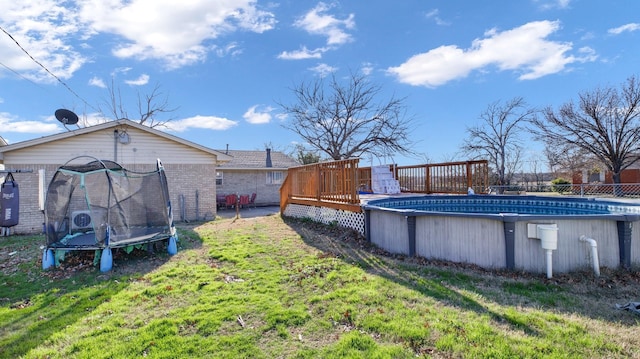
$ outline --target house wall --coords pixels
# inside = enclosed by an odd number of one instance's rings
[[[640,183],[640,169],[626,169],[621,172],[621,183]],[[613,176],[611,172],[607,171],[605,178],[605,183],[612,184],[613,182]]]
[[[132,127],[122,126],[118,133],[125,131],[129,135],[130,143],[122,144],[114,141],[114,129],[110,128],[67,138],[57,141],[53,141],[30,147],[4,153],[4,161],[5,167],[10,168],[12,163],[24,163],[51,164],[60,165],[77,156],[88,155],[101,159],[114,160],[132,170],[139,170],[135,167],[139,164],[155,164],[159,157],[164,164],[171,163],[184,163],[209,165],[215,162],[215,156],[180,143],[168,140],[147,132]]]
[[[217,186],[217,192],[221,194],[249,194],[256,193],[256,205],[279,205],[280,201],[280,194],[279,192],[281,184],[266,184],[267,176],[266,171],[248,170],[229,170],[221,168],[217,169],[223,173],[223,184]],[[286,170],[283,170],[285,178],[286,178]]]
[[[640,183],[640,169],[630,168],[621,171],[621,183]],[[579,171],[574,173],[572,179],[572,184],[579,184],[588,183],[590,182],[585,173]],[[606,171],[604,178],[603,183],[608,184],[613,184],[613,176],[610,171]],[[602,180],[602,176],[600,176],[600,180]]]
[[[143,172],[156,169],[156,159],[160,158],[165,169],[173,211],[174,221],[187,220],[209,220],[216,217],[215,155],[172,141],[154,135],[128,126],[126,130],[130,137],[130,144],[117,144],[117,162],[129,170]],[[20,207],[19,224],[11,229],[14,233],[21,234],[42,232],[44,216],[39,207],[38,196],[39,169],[45,169],[45,184],[48,185],[58,167],[75,157],[82,155],[89,155],[100,159],[114,160],[114,152],[113,129],[103,130],[4,153],[4,165],[6,169],[32,170],[32,173],[13,173],[14,177],[19,186],[20,194]],[[92,159],[82,158],[72,163],[83,164]]]

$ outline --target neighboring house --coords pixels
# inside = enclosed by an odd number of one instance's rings
[[[216,166],[232,158],[228,155],[129,120],[118,120],[0,147],[0,166],[4,165],[6,171],[18,171],[13,175],[20,188],[20,209],[19,224],[13,228],[16,233],[31,233],[43,231],[43,194],[58,167],[78,156],[87,155],[103,160],[113,160],[129,170],[141,172],[154,170],[159,158],[165,169],[173,211],[173,216],[176,221],[213,219],[216,214]],[[89,162],[91,158],[82,158],[71,163],[79,164]]]
[[[249,195],[256,193],[255,205],[280,205],[280,187],[286,177],[288,168],[301,165],[296,161],[284,153],[267,149],[263,151],[229,150],[218,150],[230,156],[231,160],[219,166],[216,173],[217,194],[222,195],[237,194],[235,195]]]
[[[572,176],[572,183],[575,184],[598,183],[609,184],[613,184],[613,174],[609,170],[601,171],[593,171],[583,170],[575,172]],[[640,161],[638,161],[621,172],[620,177],[620,183],[633,184],[640,183]]]

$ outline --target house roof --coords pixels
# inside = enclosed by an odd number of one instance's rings
[[[218,166],[220,169],[263,169],[267,170],[272,169],[287,169],[287,168],[299,166],[300,164],[292,158],[282,152],[274,151],[226,150],[219,150],[220,152],[228,154],[231,158],[231,160]],[[271,166],[267,166],[267,153],[270,152]]]
[[[38,138],[4,146],[0,146],[0,159],[2,159],[2,154],[6,152],[17,150],[55,141],[63,140],[70,137],[121,126],[129,126],[155,135],[211,154],[216,156],[218,162],[226,162],[232,159],[223,152],[214,150],[209,148],[184,139],[135,122],[127,119],[119,119],[121,120],[111,121],[92,126],[77,129]]]

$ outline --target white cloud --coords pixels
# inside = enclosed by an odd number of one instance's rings
[[[439,16],[439,11],[438,9],[434,9],[430,11],[424,15],[429,19],[433,19],[437,25],[442,26],[446,26],[450,25],[450,23],[441,19]]]
[[[626,31],[631,32],[640,30],[640,23],[630,23],[618,27],[609,29],[608,32],[609,34],[616,35],[620,34]]]
[[[223,47],[217,47],[215,51],[215,52],[218,57],[224,57],[228,55],[232,56],[232,57],[240,55],[243,51],[243,50],[239,48],[238,44],[236,42],[232,42]]]
[[[130,67],[117,67],[119,68],[115,68],[111,73],[111,76],[114,77],[118,75],[119,74],[125,74],[132,70],[132,68]]]
[[[190,0],[188,6],[179,6],[172,0],[80,0],[80,19],[90,25],[93,32],[110,33],[121,37],[125,40],[113,49],[113,54],[120,58],[151,59],[163,60],[168,70],[203,61],[212,47],[204,44],[232,32],[242,30],[260,33],[272,29],[276,23],[274,14],[258,9],[256,0],[220,0],[213,3],[208,0]]]
[[[268,106],[260,111],[256,111],[259,105],[255,105],[251,107],[244,113],[243,118],[248,122],[252,124],[265,124],[270,122],[272,117],[271,113],[274,109]]]
[[[572,0],[534,0],[535,3],[539,3],[539,5],[542,10],[559,9],[564,9],[569,8],[569,6]]]
[[[106,84],[104,82],[101,78],[96,77],[92,77],[89,81],[89,85],[98,87],[103,88],[107,88]]]
[[[55,123],[50,123],[38,121],[26,120],[19,120],[17,117],[5,112],[0,112],[0,127],[3,133],[22,133],[45,134],[54,133],[60,131],[60,127]]]
[[[146,85],[149,81],[149,75],[145,74],[141,74],[137,79],[131,80],[125,80],[124,82],[129,85],[134,86],[139,86]]]
[[[78,126],[81,127],[87,127],[103,123],[108,122],[112,120],[104,116],[103,114],[95,112],[95,113],[86,114],[78,115],[79,117]]]
[[[328,75],[337,71],[338,69],[337,67],[333,67],[324,63],[321,63],[316,66],[308,69],[318,74],[320,77],[324,77]]]
[[[530,80],[562,71],[571,63],[580,62],[594,61],[596,55],[592,52],[580,57],[567,54],[572,48],[572,43],[550,41],[545,38],[560,29],[560,23],[556,21],[536,21],[507,31],[499,32],[494,29],[487,31],[484,38],[474,40],[471,47],[465,50],[453,45],[441,46],[424,53],[414,55],[401,65],[387,69],[388,73],[394,75],[401,82],[417,86],[434,87],[444,84],[450,81],[468,76],[474,70],[484,70],[491,67],[496,67],[501,71],[514,71],[519,73],[519,80]]]
[[[374,66],[373,64],[368,62],[364,62],[362,65],[361,69],[362,73],[366,76],[370,75],[373,71],[374,70]]]
[[[303,29],[311,34],[326,36],[328,45],[341,45],[353,41],[352,36],[345,30],[351,30],[355,28],[354,14],[350,14],[346,19],[342,20],[338,19],[335,16],[324,14],[334,6],[320,2],[318,5],[303,16],[294,22],[294,26],[298,27]]]
[[[174,120],[167,123],[167,127],[171,130],[177,132],[183,132],[190,129],[226,130],[237,125],[237,122],[224,118],[213,116],[205,116],[197,115],[192,117],[179,120]]]
[[[57,82],[56,78],[46,71],[45,68],[60,79],[68,79],[89,60],[75,50],[66,40],[71,37],[86,30],[77,20],[77,16],[73,10],[55,2],[43,1],[3,1],[0,16],[0,23],[11,37],[3,33],[0,37],[0,51],[4,65],[28,79],[35,82],[50,83]],[[60,19],[65,19],[65,23],[61,23]],[[41,67],[36,61],[43,65]]]
[[[318,48],[313,50],[309,50],[305,45],[300,50],[290,51],[292,52],[284,51],[276,57],[276,58],[287,60],[295,60],[315,58],[318,59],[322,57],[322,53],[326,52],[329,49],[325,48]]]

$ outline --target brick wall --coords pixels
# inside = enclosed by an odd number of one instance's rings
[[[249,171],[229,170],[219,169],[223,174],[223,184],[217,186],[217,192],[223,194],[239,194],[239,195],[256,193],[256,205],[279,205],[280,201],[280,184],[266,184],[266,171]],[[286,170],[285,175],[286,178]]]
[[[28,173],[24,172],[12,174],[19,187],[19,203],[20,207],[19,216],[19,222],[17,226],[11,227],[11,231],[18,234],[35,233],[43,233],[44,214],[39,207],[39,176],[38,169],[45,169],[45,186],[48,185],[58,167],[55,165],[27,165],[13,164],[7,167],[23,170],[31,170],[34,172]]]
[[[216,214],[216,200],[215,167],[210,166],[187,164],[164,164],[173,210],[173,216],[175,221],[181,221],[182,207],[184,205],[185,220],[191,221],[198,220],[212,220]],[[198,193],[197,208],[196,205],[196,190]],[[180,197],[184,198],[183,205],[180,200]],[[195,217],[197,212],[198,218]]]

